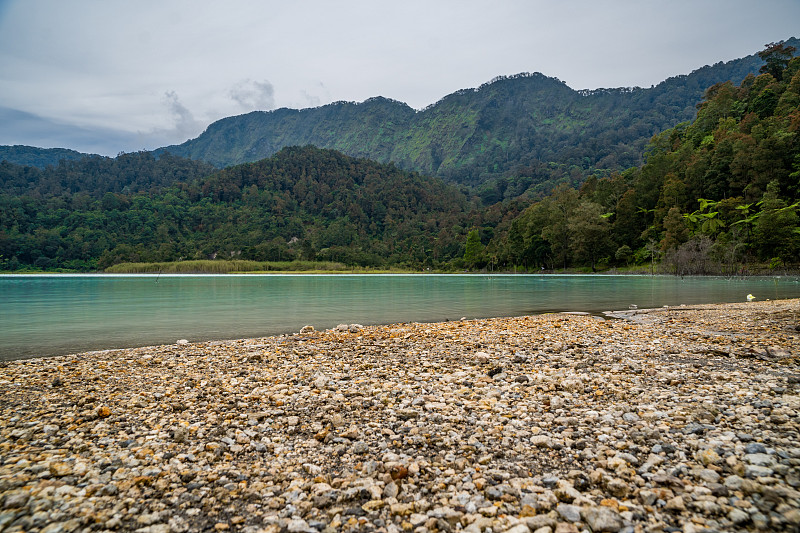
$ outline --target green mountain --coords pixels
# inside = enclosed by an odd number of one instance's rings
[[[29,146],[17,145],[10,146],[6,145],[0,145],[0,162],[5,161],[13,164],[38,168],[43,169],[49,166],[54,166],[63,160],[79,160],[90,155],[65,148],[38,148]]]
[[[764,51],[768,61],[763,73],[745,78],[739,86],[727,81],[710,87],[694,121],[670,129],[654,137],[647,150],[646,164],[600,180],[592,176],[577,190],[561,186],[552,195],[534,204],[504,228],[498,228],[497,235],[482,256],[473,257],[472,266],[484,264],[494,255],[501,264],[555,267],[609,264],[621,265],[660,259],[663,271],[679,274],[735,274],[747,271],[754,263],[774,268],[796,268],[800,257],[800,56],[790,60],[792,51],[777,47]]]
[[[702,68],[684,76],[676,76],[650,88],[627,88],[575,91],[559,80],[538,73],[501,76],[475,89],[461,90],[418,112],[401,102],[378,97],[359,103],[339,102],[316,108],[299,110],[281,109],[226,118],[211,124],[203,134],[182,144],[158,149],[222,167],[269,157],[283,147],[308,144],[337,150],[355,157],[364,157],[469,185],[482,185],[487,203],[514,196],[543,182],[581,182],[587,175],[620,170],[642,164],[644,148],[654,134],[693,118],[706,88],[724,80],[738,83],[764,63],[756,54],[740,59]]]

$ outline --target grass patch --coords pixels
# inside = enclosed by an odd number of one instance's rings
[[[242,260],[195,260],[189,261],[150,263],[121,263],[105,269],[105,273],[151,273],[155,274],[160,273],[168,274],[175,273],[206,273],[211,274],[242,273],[301,272],[348,272],[353,270],[342,263],[331,262],[294,261],[278,262],[266,262]]]

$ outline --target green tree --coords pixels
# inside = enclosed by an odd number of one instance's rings
[[[666,251],[677,247],[688,240],[689,236],[689,232],[684,218],[677,207],[671,207],[664,219],[663,224],[665,231],[665,236],[661,244],[662,251]]]
[[[479,266],[482,261],[484,247],[480,239],[479,230],[473,229],[468,234],[465,247],[464,258],[466,265],[470,268],[475,268]]]
[[[570,228],[570,221],[574,210],[578,204],[578,192],[565,185],[560,185],[553,193],[546,204],[549,208],[550,212],[548,223],[542,230],[542,236],[549,244],[555,256],[556,262],[562,265],[566,269],[570,259],[572,232]]]
[[[572,214],[569,223],[569,229],[571,236],[570,247],[574,254],[576,259],[589,263],[593,271],[596,271],[597,262],[610,248],[610,225],[607,217],[603,216],[603,207],[595,202],[584,201],[579,204]]]
[[[778,43],[769,43],[764,50],[758,53],[759,57],[766,62],[761,68],[759,72],[771,74],[778,81],[782,80],[783,73],[796,50],[795,47],[786,45],[782,42]]]
[[[797,210],[800,206],[800,202],[790,205],[780,198],[778,194],[779,186],[777,181],[772,181],[768,185],[762,200],[762,210],[755,223],[754,230],[754,240],[762,258],[766,259],[777,258],[784,262],[797,259],[798,243],[798,219]]]

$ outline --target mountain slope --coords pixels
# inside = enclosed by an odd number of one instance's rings
[[[737,60],[704,67],[684,76],[675,76],[650,89],[634,88],[575,91],[562,82],[538,73],[496,78],[476,89],[461,90],[418,112],[403,103],[378,97],[359,103],[339,102],[316,108],[300,110],[281,109],[225,118],[210,125],[199,137],[179,145],[158,149],[191,158],[204,160],[220,167],[265,158],[286,146],[309,144],[335,149],[352,156],[365,157],[466,184],[479,185],[508,174],[534,176],[534,181],[582,177],[596,169],[619,170],[641,164],[644,147],[653,135],[679,123],[693,119],[706,87],[725,81],[740,82],[746,75],[756,73],[763,62],[754,55]],[[787,44],[800,44],[793,38]]]
[[[55,165],[49,165],[42,169],[31,166],[24,166],[0,160],[0,194],[45,198],[80,194],[88,197],[99,198],[108,193],[154,193],[178,182],[188,182],[212,173],[215,169],[206,163],[164,154],[157,158],[151,152],[136,152],[120,155],[115,158],[88,155],[76,160],[61,160]]]
[[[5,161],[17,165],[34,167],[43,169],[49,166],[57,165],[60,160],[79,160],[90,155],[65,148],[39,148],[30,146],[16,145],[11,146],[5,145],[0,145],[0,162]]]
[[[0,187],[0,270],[14,270],[24,267],[90,270],[124,262],[177,260],[181,258],[204,259],[218,257],[272,261],[302,259],[338,261],[350,265],[396,265],[431,266],[460,257],[473,205],[452,184],[365,159],[355,159],[331,150],[287,147],[269,159],[228,168],[160,188],[150,187],[134,192],[141,182],[135,182],[120,192],[96,190],[94,194],[45,194],[49,191],[36,187],[14,194],[6,186]],[[172,156],[175,169],[184,161]],[[93,171],[86,178],[73,181],[93,181]],[[139,164],[149,163],[144,154]],[[159,170],[150,160],[150,170]]]

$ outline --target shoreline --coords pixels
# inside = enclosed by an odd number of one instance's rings
[[[636,320],[614,320],[569,313],[431,323],[406,323],[367,327],[352,325],[282,336],[155,346],[1,362],[0,368],[0,531],[139,531],[146,533],[198,531],[394,531],[495,531],[531,532],[628,531],[796,531],[800,520],[800,299],[625,311]]]

